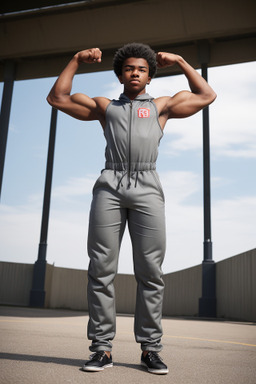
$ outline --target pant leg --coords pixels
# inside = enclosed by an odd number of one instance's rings
[[[88,339],[93,341],[90,348],[93,352],[102,350],[111,351],[112,345],[110,341],[114,339],[116,328],[115,293],[113,283],[114,278],[117,272],[118,259],[121,241],[124,232],[126,221],[126,209],[121,208],[119,200],[112,192],[105,189],[97,188],[94,195],[91,207],[90,215],[88,239],[88,254],[90,258],[88,273],[88,305],[89,311],[88,334]]]
[[[165,225],[164,202],[161,196],[155,197],[151,199],[150,194],[135,210],[129,210],[128,217],[129,229],[132,241],[135,275],[137,282],[137,292],[135,318],[134,329],[136,341],[141,344],[141,350],[161,351],[162,347],[161,343],[162,331],[161,321],[162,317],[162,308],[164,288],[164,283],[162,277],[162,270],[161,268],[165,253],[166,244]]]

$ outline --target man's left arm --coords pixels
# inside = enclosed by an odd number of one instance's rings
[[[180,56],[175,54],[163,52],[159,52],[157,55],[157,63],[159,68],[163,68],[177,64],[181,69],[188,81],[191,91],[180,91],[172,97],[163,98],[160,109],[160,114],[165,115],[167,119],[172,118],[179,118],[191,116],[211,103],[215,100],[216,94],[213,90],[200,74]]]

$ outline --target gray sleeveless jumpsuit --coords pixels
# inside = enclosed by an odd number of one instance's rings
[[[135,278],[137,282],[137,292],[134,327],[136,341],[141,344],[141,349],[159,352],[162,348],[161,342],[162,330],[161,323],[164,286],[161,267],[165,252],[165,229],[164,196],[158,176],[155,169],[159,143],[163,134],[158,121],[158,112],[152,97],[147,94],[140,95],[132,101],[122,93],[119,100],[113,100],[108,106],[106,113],[106,119],[105,136],[107,144],[105,153],[106,159],[105,168],[96,182],[93,189],[93,198],[91,206],[88,239],[88,253],[90,260],[88,275],[88,302],[89,312],[88,337],[92,342],[89,350],[94,352],[103,350],[111,352],[112,346],[111,342],[115,335],[115,300],[113,283],[117,270],[120,246],[125,227],[127,222],[132,243]]]

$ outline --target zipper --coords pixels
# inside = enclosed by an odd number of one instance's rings
[[[133,101],[130,101],[130,118],[129,123],[128,140],[128,165],[127,163],[128,169],[128,188],[129,188],[131,184],[130,180],[131,172],[131,131],[132,121],[132,117]]]

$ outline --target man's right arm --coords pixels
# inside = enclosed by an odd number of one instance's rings
[[[75,74],[78,68],[81,63],[100,63],[102,54],[98,48],[92,48],[77,53],[71,60],[59,76],[51,90],[47,98],[48,103],[52,106],[80,120],[98,120],[102,121],[106,105],[108,104],[109,100],[105,98],[93,98],[81,93],[71,94],[72,82]]]

